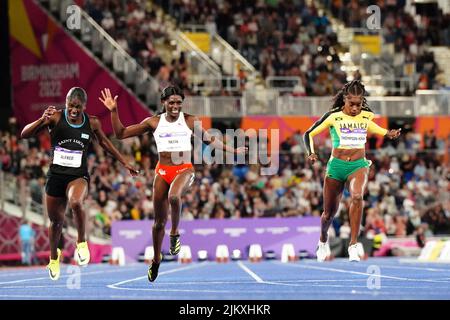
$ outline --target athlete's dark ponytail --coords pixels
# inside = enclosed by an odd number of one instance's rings
[[[179,87],[175,86],[168,86],[162,90],[161,97],[161,101],[165,101],[167,99],[172,95],[178,95],[182,97],[182,99],[183,101],[185,97],[183,92]]]
[[[163,102],[173,95],[177,95],[181,96],[182,100],[184,100],[185,96],[183,92],[179,87],[175,86],[167,86],[162,90],[161,97],[161,102]],[[161,114],[165,113],[165,109],[163,105],[162,108],[162,110],[157,114]]]
[[[66,101],[71,100],[75,98],[79,100],[84,104],[87,102],[87,94],[85,90],[83,88],[79,87],[72,87],[68,92],[66,96]]]
[[[337,109],[341,109],[344,105],[345,103],[343,98],[349,94],[356,95],[361,95],[363,100],[363,108],[366,110],[371,111],[371,110],[368,105],[367,100],[365,96],[367,92],[366,91],[364,86],[360,80],[352,80],[354,81],[347,82],[339,92],[334,96],[333,100],[333,104],[331,108],[332,110]]]

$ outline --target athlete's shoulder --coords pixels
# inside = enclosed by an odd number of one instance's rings
[[[334,117],[338,116],[343,113],[342,112],[341,108],[333,108],[324,114],[321,119],[323,121],[330,118],[334,120]]]
[[[156,130],[156,129],[158,126],[162,114],[160,113],[151,116],[144,119],[141,123],[143,123],[150,127],[152,130]]]
[[[331,115],[335,115],[342,112],[342,108],[340,107],[336,107],[338,108],[333,108],[325,113],[324,115],[328,115],[327,116]]]
[[[192,129],[194,126],[198,126],[202,124],[199,121],[198,123],[199,119],[196,115],[189,114],[187,113],[183,113],[185,121],[188,127]]]
[[[183,112],[183,113],[185,120],[190,119],[197,119],[199,118],[195,115],[194,115],[187,113]]]
[[[100,119],[96,116],[94,115],[90,115],[87,113],[85,113],[85,114],[89,121],[89,124],[92,130],[99,130],[97,129],[101,128],[101,123]]]
[[[87,113],[85,113],[85,114],[89,120],[91,124],[98,122],[100,122],[99,118],[98,117],[94,115],[90,115]]]
[[[360,114],[364,119],[372,120],[373,119],[375,115],[373,111],[369,108],[367,107],[363,107],[363,108]]]
[[[146,118],[146,119],[143,120],[145,121],[157,121],[157,122],[161,119],[164,114],[165,113],[159,113],[157,114],[156,114]]]

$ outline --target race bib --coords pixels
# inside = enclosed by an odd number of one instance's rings
[[[360,147],[361,145],[365,145],[366,141],[367,132],[366,129],[360,129],[358,128],[354,129],[342,128],[340,129],[341,133],[341,140],[340,144],[341,146],[352,147]]]
[[[81,166],[83,151],[81,150],[70,150],[60,147],[55,147],[53,159],[53,164],[54,164],[66,167],[78,168]]]

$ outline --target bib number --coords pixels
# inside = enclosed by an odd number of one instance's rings
[[[53,164],[54,164],[66,167],[78,168],[81,167],[82,158],[83,152],[82,150],[70,150],[63,148],[59,147],[55,147],[53,160]]]
[[[357,130],[353,130],[353,132],[345,132],[341,131],[341,146],[354,147],[358,147],[364,145],[365,146],[367,133],[366,130],[356,129]]]

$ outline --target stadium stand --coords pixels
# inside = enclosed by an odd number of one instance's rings
[[[332,19],[337,19],[347,27],[360,28],[366,16],[363,1],[321,1],[321,8],[306,1],[249,1],[227,2],[171,0],[153,2],[176,20],[178,26],[204,24],[211,33],[216,32],[253,64],[263,77],[297,77],[301,80],[291,94],[295,96],[324,96],[318,109],[319,100],[289,100],[289,111],[280,108],[284,100],[268,101],[275,111],[269,110],[268,115],[304,115],[316,117],[329,108],[330,98],[350,77],[362,77],[361,72],[345,73],[339,52],[342,46],[334,29]],[[450,210],[448,198],[450,173],[448,163],[450,136],[438,136],[432,131],[421,133],[411,128],[396,142],[382,141],[374,137],[369,138],[367,153],[373,163],[365,199],[363,233],[366,238],[373,239],[380,235],[399,237],[414,235],[418,237],[450,233]],[[183,199],[182,219],[233,219],[267,217],[320,216],[322,208],[322,191],[325,166],[331,147],[329,139],[317,141],[320,165],[313,167],[306,162],[301,132],[297,131],[280,142],[280,168],[275,176],[259,176],[259,165],[197,165],[195,183]],[[245,100],[245,86],[241,87],[243,99],[238,101],[239,113],[227,101],[215,107],[218,100],[204,100],[192,86],[187,54],[182,53],[167,64],[158,50],[170,41],[163,15],[158,13],[155,6],[145,1],[87,0],[82,3],[89,16],[109,34],[131,58],[135,59],[157,84],[156,92],[169,83],[181,86],[190,97],[184,102],[190,106],[201,101],[210,101],[212,112],[199,115],[239,117],[266,113],[260,104]],[[143,174],[133,180],[125,170],[100,148],[90,149],[89,170],[92,174],[86,206],[93,235],[108,239],[113,221],[153,219],[152,186],[157,153],[152,134],[122,141],[112,140],[118,148],[138,165]],[[424,19],[417,21],[407,13],[403,1],[396,1],[394,5],[382,7],[384,43],[394,54],[390,62],[398,77],[404,76],[404,65],[412,62],[416,80],[412,91],[404,94],[413,94],[415,89],[443,89],[445,84],[429,46],[450,46],[448,14],[438,13],[437,20]],[[0,133],[0,184],[4,186],[0,202],[9,202],[24,206],[42,215],[44,210],[42,204],[45,175],[49,164],[50,144],[47,133],[26,141],[18,141],[16,127]],[[330,233],[334,238],[348,239],[349,234],[349,197],[346,193]],[[430,106],[425,103],[412,103],[411,109],[418,111],[408,117],[433,114],[448,116],[448,95],[435,94],[437,113],[422,111]],[[406,115],[402,108],[411,100],[396,101],[381,108],[374,102],[375,109],[385,117]],[[0,254],[16,254],[4,258],[18,260],[16,242],[10,248],[1,250]],[[231,94],[218,89],[214,94],[223,95]],[[156,107],[157,94],[150,99]],[[48,247],[41,247],[38,252],[47,252]],[[250,107],[244,111],[242,100]],[[417,100],[428,98],[416,94]],[[114,60],[108,66],[114,70]],[[7,236],[17,239],[16,233]]]

